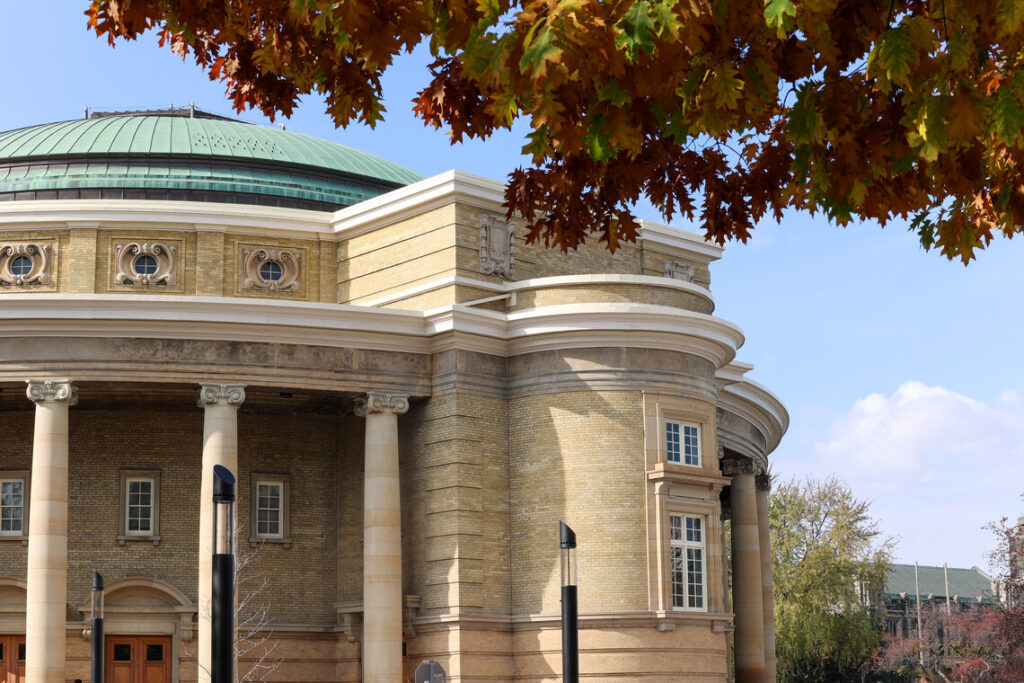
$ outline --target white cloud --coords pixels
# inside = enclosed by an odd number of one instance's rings
[[[993,541],[980,527],[1003,516],[1015,517],[1023,511],[1019,497],[1024,491],[1024,407],[1004,394],[994,406],[942,387],[907,380],[892,395],[872,394],[860,400],[827,428],[826,437],[813,446],[824,473],[835,473],[849,482],[859,496],[874,499],[872,511],[887,532],[902,537],[898,556],[904,560],[940,564],[945,560],[957,566],[985,565],[984,554]]]

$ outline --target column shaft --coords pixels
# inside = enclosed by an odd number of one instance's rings
[[[762,603],[764,618],[764,648],[765,668],[764,683],[776,683],[777,679],[775,648],[775,633],[773,587],[773,556],[771,548],[769,517],[769,497],[770,480],[768,475],[757,476],[757,487],[756,498],[760,547],[762,590]]]
[[[754,475],[751,465],[747,461],[742,463],[733,471],[731,488],[733,599],[735,618],[735,666],[737,683],[762,683],[765,665],[764,644],[764,615],[762,601],[762,572]]]
[[[245,397],[243,384],[201,384],[200,403],[204,408],[204,425],[200,501],[198,579],[198,636],[196,645],[199,668],[199,683],[208,683],[210,679],[212,636],[212,615],[211,611],[212,587],[213,525],[213,467],[221,464],[237,476],[238,468],[237,433],[237,411]]]
[[[69,380],[53,380],[42,382],[32,380],[28,382],[27,396],[36,403],[32,463],[32,471],[27,568],[26,623],[26,680],[30,683],[65,683],[68,504],[68,407],[76,402],[76,390]]]
[[[357,408],[357,413],[366,416],[365,436],[364,510],[363,625],[363,682],[368,683],[402,683],[402,586],[400,485],[397,416],[408,409],[406,397],[370,394]]]

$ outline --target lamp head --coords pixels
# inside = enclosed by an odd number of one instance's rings
[[[213,469],[214,480],[213,491],[213,499],[215,503],[229,503],[235,501],[235,477],[226,467],[219,465],[215,465]]]
[[[563,521],[560,521],[560,547],[563,549],[572,549],[576,548],[576,535],[572,529]]]

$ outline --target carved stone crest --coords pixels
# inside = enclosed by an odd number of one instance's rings
[[[242,273],[242,288],[272,291],[299,291],[301,268],[301,253],[287,250],[257,248],[259,249],[244,249],[242,253],[243,264]]]
[[[480,263],[481,271],[485,274],[499,275],[507,279],[513,279],[514,255],[514,238],[515,226],[513,221],[499,219],[493,216],[485,216],[480,226]]]
[[[52,247],[44,243],[17,243],[0,245],[0,285],[25,285],[34,284],[45,285],[51,283],[51,276],[50,272]]]
[[[670,260],[664,260],[664,277],[689,282],[693,282],[695,270],[693,265],[678,261]]]
[[[155,243],[139,243],[115,244],[116,258],[115,284],[167,285],[172,286],[176,284],[177,246]]]

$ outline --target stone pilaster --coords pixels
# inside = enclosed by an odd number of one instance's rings
[[[764,618],[764,656],[765,662],[764,683],[777,683],[777,671],[775,649],[775,633],[773,587],[773,556],[770,536],[769,515],[769,501],[768,497],[771,485],[771,477],[767,473],[756,476],[756,499],[760,548],[762,591],[762,603]]]
[[[211,602],[212,594],[213,516],[213,467],[221,464],[237,476],[238,470],[237,443],[237,412],[245,397],[245,384],[201,383],[200,388],[199,405],[204,408],[204,421],[199,532],[198,625],[197,656],[199,664],[199,683],[208,683],[210,679],[212,628]]]
[[[735,620],[735,666],[737,683],[762,683],[765,666],[764,641],[764,616],[762,596],[762,570],[753,462],[745,458],[731,458],[723,461],[723,473],[732,478],[730,499],[732,534],[733,601]]]
[[[409,410],[408,396],[402,395],[370,393],[356,403],[356,414],[366,418],[365,438],[364,509],[363,516],[364,538],[363,595],[363,682],[368,683],[402,683],[402,586],[401,519],[397,416]]]
[[[32,460],[32,473],[27,568],[26,629],[26,680],[31,683],[65,683],[68,504],[68,409],[77,402],[77,388],[67,379],[28,380],[27,395],[36,405]]]

